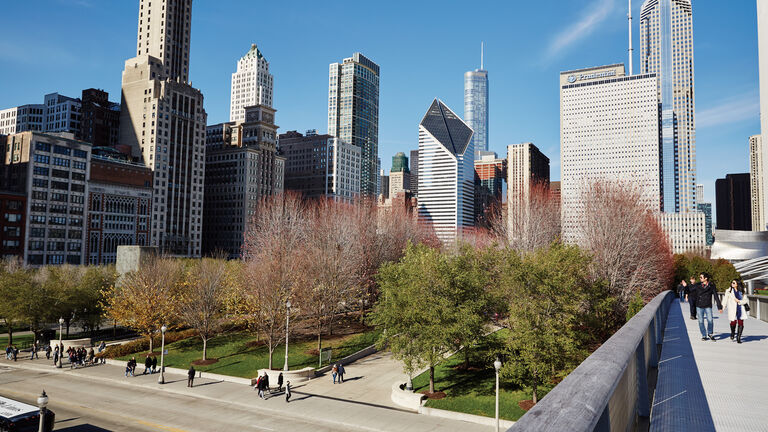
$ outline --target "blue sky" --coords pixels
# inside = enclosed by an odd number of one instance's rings
[[[492,1],[312,1],[194,0],[190,75],[193,85],[203,91],[210,124],[228,120],[230,76],[238,60],[255,42],[270,62],[275,79],[274,103],[280,131],[310,129],[326,132],[328,64],[360,51],[381,65],[380,152],[383,166],[389,169],[393,153],[417,148],[418,123],[434,97],[439,97],[458,114],[463,112],[463,72],[479,67],[480,40],[485,41],[485,64],[490,80],[490,148],[503,154],[507,144],[532,141],[550,157],[553,181],[560,178],[558,72],[565,70],[627,61],[626,0]],[[118,102],[124,60],[134,55],[139,0],[37,0],[6,2],[0,34],[0,108],[42,102],[44,93],[55,92],[77,97],[85,87],[103,88]],[[714,180],[727,173],[748,172],[748,136],[759,132],[759,112],[755,0],[718,1],[694,1],[694,32],[698,178],[705,186],[705,199],[714,201]],[[635,49],[638,54],[638,22],[641,0],[633,1]]]

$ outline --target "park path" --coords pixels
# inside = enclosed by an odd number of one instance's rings
[[[385,401],[382,386],[386,384],[388,390],[397,379],[397,364],[386,355],[377,354],[347,366],[347,383],[334,386],[326,376],[293,388],[293,396],[290,403],[286,403],[283,394],[261,401],[251,387],[239,384],[196,378],[194,388],[186,388],[186,376],[166,373],[166,385],[157,384],[158,375],[142,375],[126,378],[122,366],[102,365],[71,370],[67,368],[59,369],[53,368],[52,361],[21,358],[16,363],[2,359],[0,365],[29,369],[69,377],[78,381],[84,379],[110,386],[129,386],[226,403],[231,405],[306,422],[320,422],[346,429],[372,431],[486,431],[489,427],[471,423],[417,414],[393,407],[390,402]],[[136,371],[143,371],[143,366],[139,365]],[[398,378],[404,379],[401,370]]]
[[[698,321],[689,319],[689,305],[676,300],[670,309],[665,330],[656,391],[651,416],[651,431],[685,431],[689,430],[734,432],[749,431],[768,431],[768,412],[765,408],[765,390],[768,386],[768,369],[765,363],[768,358],[768,323],[755,319],[746,319],[742,345],[730,341],[730,329],[726,311],[722,314],[714,310],[714,333],[716,341],[702,341]]]

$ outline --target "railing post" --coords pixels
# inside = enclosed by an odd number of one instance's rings
[[[645,338],[643,338],[637,348],[635,355],[636,359],[637,383],[637,404],[636,408],[638,417],[650,417],[650,407],[648,381],[648,372],[646,367]],[[655,350],[655,346],[652,345],[652,350]]]
[[[594,432],[610,432],[611,430],[610,418],[609,407],[607,403],[594,429]]]

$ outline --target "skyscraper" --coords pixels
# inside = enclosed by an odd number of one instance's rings
[[[408,157],[402,152],[397,152],[392,159],[392,166],[389,177],[389,189],[388,196],[393,199],[397,193],[410,191],[411,178]]]
[[[435,99],[423,118],[419,126],[419,185],[418,214],[419,220],[432,226],[440,240],[447,243],[454,241],[465,230],[474,227],[474,151],[471,140],[473,131],[465,122],[439,100]]]
[[[379,66],[360,53],[354,53],[352,57],[346,58],[340,63],[331,63],[329,69],[328,124],[328,134],[338,138],[344,142],[361,148],[361,161],[360,194],[372,197],[377,193],[378,176],[379,172],[377,167],[378,151],[379,97]]]
[[[661,108],[661,150],[662,212],[685,212],[696,211],[695,185],[696,181],[694,78],[694,68],[692,18],[691,0],[645,0],[642,6],[640,21],[640,56],[641,74],[655,73],[658,79],[658,91]]]
[[[768,173],[768,0],[757,0],[758,41],[759,57],[759,72],[760,106],[761,130],[763,148],[762,154],[763,166],[762,173]],[[764,210],[768,210],[768,194],[764,194],[762,206]],[[761,184],[766,182],[766,178],[760,177]],[[767,228],[764,223],[759,229],[764,230]],[[767,186],[764,184],[763,189]]]
[[[744,230],[748,231],[752,230],[751,221],[750,196],[750,177],[749,173],[741,173],[739,174],[726,174],[725,179],[717,179],[715,184],[716,192],[716,228],[726,230]]]
[[[504,180],[507,173],[507,160],[503,158],[498,158],[495,152],[483,152],[480,159],[474,161],[475,175],[475,220],[478,225],[481,225],[487,221],[486,212],[490,210],[495,206],[500,206],[503,201],[502,193]],[[474,152],[478,154],[482,152]]]
[[[414,196],[418,196],[418,179],[419,150],[410,150],[410,172],[411,176],[410,181],[410,187],[411,191]]]
[[[236,72],[232,74],[231,89],[230,122],[245,121],[245,107],[260,105],[272,107],[273,101],[273,76],[269,72],[269,64],[255,44],[252,44],[250,49],[238,62]]]
[[[122,96],[120,126],[120,143],[130,146],[133,157],[138,159],[154,171],[151,238],[150,245],[159,247],[163,253],[182,256],[200,256],[204,183],[205,129],[207,116],[203,108],[203,94],[188,83],[192,0],[140,0],[136,57],[126,60],[122,80]]]
[[[474,159],[480,159],[478,151],[489,151],[488,140],[488,104],[489,100],[488,83],[488,71],[484,70],[482,46],[481,49],[481,63],[480,68],[473,71],[467,71],[464,75],[464,119],[474,132],[472,139],[475,153]]]
[[[750,191],[751,209],[752,229],[755,231],[762,231],[766,230],[765,203],[764,153],[762,135],[754,135],[749,138],[750,160]]]

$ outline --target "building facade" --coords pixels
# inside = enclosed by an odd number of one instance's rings
[[[655,74],[658,80],[658,99],[661,106],[661,153],[663,195],[661,210],[665,212],[695,212],[697,199],[695,195],[696,173],[695,134],[694,66],[692,18],[691,0],[645,0],[641,8],[640,27],[640,56],[641,74]]]
[[[82,141],[90,143],[95,147],[117,147],[119,143],[120,104],[109,101],[109,94],[102,90],[90,88],[82,91],[81,102],[80,125],[79,132],[77,138]]]
[[[469,71],[464,74],[464,119],[474,132],[473,137],[473,146],[476,153],[483,151],[489,151],[488,138],[488,131],[489,121],[488,112],[489,102],[488,79],[488,71],[484,70],[481,64],[481,68],[473,71]],[[479,154],[474,157],[479,160]]]
[[[380,70],[378,65],[360,53],[354,53],[352,57],[344,59],[341,63],[332,63],[329,68],[328,127],[328,134],[338,138],[345,143],[351,144],[361,149],[360,194],[371,197],[377,194],[379,169],[377,165],[378,155],[379,100],[379,78]]]
[[[657,213],[656,217],[662,229],[665,233],[669,241],[673,254],[693,253],[698,254],[703,254],[706,249],[706,215],[702,212],[684,212],[682,213]]]
[[[161,252],[171,255],[197,257],[201,256],[204,182],[206,112],[203,108],[203,94],[189,84],[189,60],[191,29],[191,0],[170,0],[160,1],[140,0],[136,58],[127,59],[123,73],[119,143],[130,147],[131,155],[153,171],[153,193],[151,239],[149,245],[158,247]]]
[[[390,182],[390,176],[386,174],[385,170],[381,169],[380,171],[378,187],[379,191],[379,195],[385,199],[389,198]]]
[[[11,108],[0,110],[0,135],[7,135],[29,131],[43,131],[44,123],[45,106],[41,104],[29,104]]]
[[[750,162],[750,193],[751,209],[752,229],[755,231],[767,231],[765,213],[765,202],[764,153],[762,135],[754,135],[749,138]]]
[[[82,104],[80,99],[69,97],[55,93],[45,95],[44,100],[44,108],[45,106],[43,131],[48,132],[69,132],[79,136],[81,123],[81,112]]]
[[[507,172],[507,159],[499,159],[494,152],[477,152],[476,150],[475,154],[481,154],[481,158],[474,161],[475,175],[475,202],[474,207],[476,224],[481,225],[485,220],[486,212],[493,207],[500,206],[503,201],[502,193],[503,191],[503,184],[506,180]]]
[[[766,184],[765,173],[768,173],[768,0],[757,0],[758,43],[759,59],[759,82],[760,104],[761,139],[762,149],[762,174],[759,181],[763,190],[765,192]],[[762,212],[768,211],[768,194],[763,191],[762,201]],[[762,223],[759,230],[764,230],[768,229],[768,217],[763,213]]]
[[[705,242],[706,246],[711,246],[714,242],[713,230],[712,217],[712,204],[705,202],[701,202],[697,204],[697,208],[699,212],[705,214]]]
[[[401,192],[410,192],[411,177],[408,157],[402,152],[397,152],[392,159],[392,167],[390,171],[388,196],[392,197]]]
[[[24,263],[31,266],[65,264],[85,264],[84,254],[85,228],[84,222],[91,154],[91,145],[72,139],[72,134],[47,134],[36,132],[24,132],[7,136],[4,157],[3,189],[26,195],[27,228],[23,236]]]
[[[0,255],[3,259],[11,257],[24,258],[24,239],[26,234],[27,210],[27,198],[25,194],[4,191],[0,191],[0,214],[2,214],[0,221]]]
[[[258,105],[273,107],[273,77],[269,70],[269,64],[255,44],[252,44],[250,49],[238,62],[236,72],[232,74],[231,89],[230,122],[245,121],[245,108]]]
[[[115,263],[117,258],[117,247],[123,245],[132,245],[145,246],[149,244],[152,195],[152,170],[142,164],[115,157],[97,154],[98,150],[94,149],[91,161],[89,182],[86,245],[87,264],[96,265]]]
[[[466,231],[474,228],[474,151],[471,140],[473,131],[464,121],[439,100],[435,98],[419,125],[419,142],[418,217],[421,222],[431,226],[440,240],[445,243],[452,243]]]
[[[414,197],[418,197],[418,174],[419,154],[419,150],[410,150],[410,190]]]
[[[741,230],[752,231],[752,217],[750,193],[750,173],[741,173],[739,174],[727,174],[724,179],[717,179],[715,183],[716,199],[716,229],[731,230]]]

